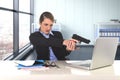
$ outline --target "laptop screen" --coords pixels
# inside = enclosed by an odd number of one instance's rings
[[[119,40],[119,38],[115,37],[101,37],[97,39],[95,44],[94,47],[92,59],[91,69],[95,68],[104,67],[102,66],[112,65],[114,61],[115,57],[118,44]]]

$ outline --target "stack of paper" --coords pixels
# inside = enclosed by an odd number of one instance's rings
[[[16,61],[15,63],[19,64],[17,66],[18,69],[28,68],[32,68],[30,69],[35,68],[39,68],[44,67],[44,60],[35,60],[37,61],[32,60],[30,61]]]

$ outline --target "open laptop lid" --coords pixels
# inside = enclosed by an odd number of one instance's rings
[[[113,64],[115,57],[118,44],[119,40],[119,38],[117,37],[101,37],[97,39],[95,44],[94,47],[92,59],[92,63],[90,67],[90,69],[94,69],[106,66],[111,65]]]

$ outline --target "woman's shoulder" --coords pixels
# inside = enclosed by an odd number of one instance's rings
[[[38,31],[31,33],[30,36],[36,36],[40,35],[40,32]]]
[[[62,33],[58,31],[53,31],[51,32],[55,35],[54,36],[58,37],[62,37]]]

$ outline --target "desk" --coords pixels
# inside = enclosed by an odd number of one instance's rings
[[[90,71],[88,70],[86,70],[75,68],[70,67],[66,65],[65,61],[58,61],[57,64],[60,68],[53,67],[45,70],[36,71],[32,70],[33,71],[27,70],[21,70],[17,69],[15,62],[16,61],[0,61],[0,80],[120,80],[120,61],[115,61],[113,65],[111,66],[106,67]]]

